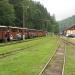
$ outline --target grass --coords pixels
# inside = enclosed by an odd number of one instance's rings
[[[4,47],[0,47],[0,54],[3,53],[9,52],[10,51],[14,51],[18,49],[31,47],[32,46],[39,44],[40,43],[40,39],[41,40],[44,38],[38,39],[40,38],[36,39],[35,39],[31,41],[18,43],[16,44],[8,45]],[[38,42],[39,42],[39,43],[38,43]]]
[[[21,52],[17,53],[14,55],[12,55],[8,57],[1,59],[0,60],[0,75],[38,75],[39,73],[47,62],[50,56],[51,58],[54,53],[57,47],[58,46],[57,41],[58,38],[54,36],[53,37],[47,36],[49,37],[44,37],[41,39],[31,41],[27,42],[25,42],[21,43],[8,46],[2,47],[0,47],[0,53],[1,53],[13,50],[20,48],[24,48],[27,48],[26,49]],[[28,48],[25,47],[28,47],[29,46],[33,46]]]
[[[17,41],[13,40],[15,41],[5,42],[7,43],[3,42],[1,43],[0,41],[0,47],[5,45],[9,45],[19,43],[26,42],[38,39],[38,36],[37,38],[31,39],[19,40],[20,41],[15,40]],[[40,38],[42,38],[41,36]]]
[[[75,48],[74,48],[70,46],[66,46],[66,57],[65,70],[65,74],[63,75],[75,75]]]
[[[70,42],[75,43],[75,38],[65,37],[64,39]]]
[[[75,43],[75,38],[69,38],[68,40],[73,43]]]

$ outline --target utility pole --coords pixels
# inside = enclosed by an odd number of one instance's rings
[[[23,28],[27,27],[26,26],[25,23],[26,25],[25,14],[25,6],[23,4],[22,8],[23,6]],[[24,41],[25,38],[24,31],[23,29],[23,34],[22,38]],[[27,9],[30,7],[28,6],[27,5],[26,12],[27,14]]]
[[[25,6],[21,6],[23,7],[23,28],[26,27],[25,24],[25,8],[24,10]],[[27,5],[26,12],[27,14],[27,9],[30,7],[28,6]]]
[[[25,10],[23,5],[23,29],[25,26]]]
[[[24,5],[22,6],[23,10],[23,28],[25,27],[25,12]],[[25,38],[24,31],[24,28],[22,31],[22,40],[26,39]]]

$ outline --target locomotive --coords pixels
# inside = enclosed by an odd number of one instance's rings
[[[31,38],[39,37],[46,36],[47,32],[48,31],[39,30],[33,29],[23,28],[19,27],[5,26],[0,26],[0,41],[6,41],[17,40],[21,40]]]

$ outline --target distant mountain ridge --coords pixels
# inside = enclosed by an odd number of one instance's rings
[[[64,30],[64,29],[74,25],[75,23],[75,15],[72,16],[68,18],[58,22],[59,24],[59,26],[60,32]]]

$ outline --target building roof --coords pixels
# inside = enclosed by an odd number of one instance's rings
[[[73,26],[70,26],[63,30],[63,31],[68,30],[75,30],[75,25],[71,25]]]

